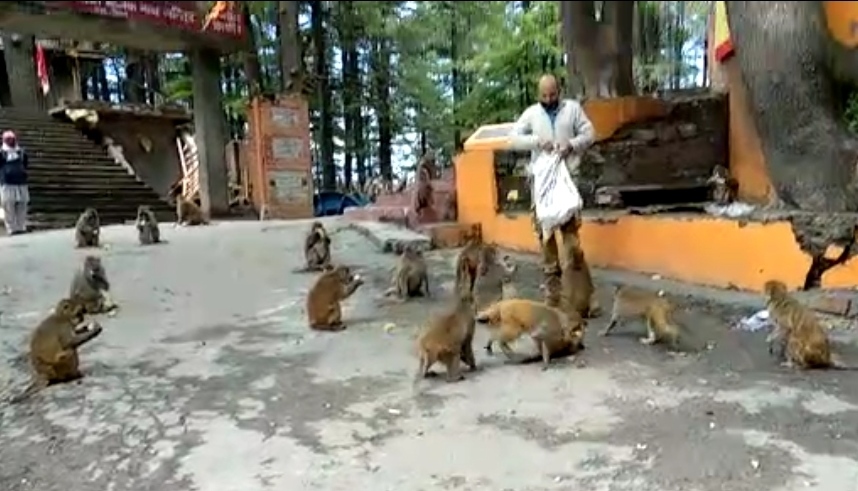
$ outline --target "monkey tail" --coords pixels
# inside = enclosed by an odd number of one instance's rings
[[[848,365],[843,364],[839,359],[832,357],[831,363],[828,368],[836,370],[847,371],[858,371],[858,366]]]
[[[421,382],[426,371],[428,359],[425,353],[421,352],[419,356],[419,361],[417,370],[413,378],[412,383],[412,389],[415,393],[419,392]]]
[[[28,399],[33,395],[41,390],[46,385],[42,380],[34,379],[24,390],[23,392],[17,395],[12,397],[8,400],[9,404],[18,404]]]

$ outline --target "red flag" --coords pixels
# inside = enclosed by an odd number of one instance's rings
[[[35,59],[37,71],[37,75],[43,94],[47,95],[50,89],[50,85],[45,54],[42,46],[36,42]]]

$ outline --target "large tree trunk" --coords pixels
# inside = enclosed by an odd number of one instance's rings
[[[312,13],[311,18],[314,53],[314,78],[317,84],[316,89],[319,99],[319,135],[320,157],[322,169],[322,189],[327,190],[336,189],[336,170],[334,157],[332,101],[332,95],[329,89],[326,30],[325,29],[325,6],[323,2],[316,0],[311,2]]]
[[[299,13],[299,1],[278,1],[278,23],[280,31],[281,81],[281,85],[285,92],[299,92],[303,90],[303,68],[298,19]]]
[[[248,40],[247,48],[242,54],[245,75],[251,97],[255,97],[263,92],[263,82],[257,46],[256,30],[253,22],[249,4],[248,2],[242,2],[242,10],[243,22]]]
[[[613,85],[617,96],[635,95],[635,84],[633,70],[633,57],[635,1],[604,1],[605,15],[605,21],[613,26],[611,34],[615,37],[614,41],[616,48],[613,71],[614,76]]]
[[[828,34],[821,2],[745,2],[727,1],[726,6],[737,58],[748,93],[751,107],[772,181],[782,202],[792,207],[808,210],[829,211],[856,211],[855,167],[858,156],[856,140],[847,130],[837,113],[828,61]]]
[[[567,53],[567,73],[571,80],[577,79],[583,89],[583,97],[599,97],[599,91],[601,74],[600,51],[599,46],[594,45],[593,40],[598,37],[598,24],[595,17],[595,6],[593,1],[583,1],[579,2],[561,2],[564,43]],[[571,61],[572,67],[568,66]]]
[[[375,97],[375,112],[377,116],[378,128],[378,158],[380,175],[385,179],[392,180],[392,154],[393,124],[391,110],[390,92],[391,78],[390,74],[391,54],[387,39],[380,37],[373,40],[373,61],[372,65]]]

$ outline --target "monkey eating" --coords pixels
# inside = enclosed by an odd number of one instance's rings
[[[98,213],[95,208],[90,207],[85,209],[76,222],[75,231],[75,235],[76,243],[78,248],[92,247],[96,248],[100,246],[100,221]]]
[[[311,226],[304,243],[305,267],[305,271],[323,271],[330,263],[331,258],[330,253],[330,246],[331,240],[322,223],[318,221],[314,221]]]
[[[473,303],[473,298],[468,291],[457,292],[456,304],[454,308],[442,314],[434,315],[419,336],[417,342],[417,350],[419,357],[419,364],[413,383],[414,388],[421,379],[435,375],[430,369],[438,361],[446,366],[446,380],[450,383],[465,379],[460,369],[460,363],[464,362],[472,371],[477,369],[472,343],[475,325]]]
[[[114,303],[109,293],[110,286],[100,257],[90,255],[85,257],[81,267],[74,275],[70,287],[69,300],[80,304],[87,314],[105,313],[117,309],[118,305]]]
[[[29,357],[34,376],[30,385],[19,395],[13,398],[10,402],[15,404],[21,402],[42,389],[50,385],[78,380],[83,376],[79,368],[79,360],[77,349],[100,334],[103,328],[94,322],[84,325],[84,310],[81,305],[68,299],[63,299],[58,303],[53,312],[38,325],[31,338]]]
[[[475,278],[473,282],[473,293],[476,311],[480,311],[495,303],[503,298],[503,287],[505,282],[509,280],[516,269],[509,256],[498,257],[498,251],[494,246],[485,245],[478,251],[478,262]]]
[[[364,282],[358,274],[353,274],[347,266],[337,266],[326,269],[317,279],[309,291],[307,297],[306,308],[308,317],[309,327],[314,330],[325,331],[341,331],[347,328],[342,321],[342,314],[340,302],[352,295]]]
[[[401,254],[392,276],[392,286],[385,292],[385,296],[396,295],[399,299],[404,300],[418,296],[431,297],[429,288],[427,264],[421,251],[411,246],[406,246]]]
[[[492,345],[497,341],[507,359],[516,360],[515,353],[508,344],[526,334],[530,336],[538,348],[542,361],[542,370],[548,370],[552,356],[552,345],[558,340],[573,347],[581,344],[585,323],[573,313],[568,315],[559,309],[537,301],[516,298],[502,300],[477,313],[475,321],[488,327],[490,338],[484,348],[488,354],[493,354]],[[527,360],[520,358],[519,363]]]
[[[141,205],[138,208],[136,226],[138,233],[138,238],[141,245],[146,245],[161,243],[159,225],[154,213],[149,206]]]
[[[766,307],[774,326],[766,340],[770,354],[775,355],[784,366],[792,368],[807,369],[825,369],[858,370],[858,367],[841,365],[832,355],[829,338],[814,312],[789,295],[786,285],[781,281],[771,280],[764,283],[764,293],[766,297]]]
[[[200,225],[206,225],[208,222],[203,215],[201,208],[195,203],[187,199],[184,196],[180,195],[176,195],[176,205],[177,225],[195,226]]]
[[[680,335],[680,327],[671,320],[672,305],[667,299],[650,290],[627,285],[617,287],[614,293],[611,317],[608,324],[601,332],[600,336],[607,336],[622,320],[634,317],[642,317],[645,321],[647,329],[647,336],[639,339],[642,344],[652,345],[658,342],[666,344],[673,350],[679,349]]]
[[[737,198],[739,184],[737,180],[732,177],[728,169],[722,165],[716,165],[713,169],[712,174],[706,182],[710,187],[710,193],[712,201],[719,206],[726,206],[732,203]]]

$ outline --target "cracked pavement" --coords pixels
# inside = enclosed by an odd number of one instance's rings
[[[433,298],[389,306],[379,300],[396,257],[379,253],[361,234],[347,228],[334,233],[334,260],[359,268],[369,281],[343,305],[348,331],[317,334],[306,329],[303,296],[315,276],[292,272],[301,264],[300,243],[309,221],[289,222],[225,222],[193,229],[161,225],[167,245],[139,247],[132,226],[104,227],[101,252],[120,310],[115,317],[97,316],[105,332],[80,351],[85,378],[79,383],[51,387],[16,407],[0,403],[0,490],[76,491],[431,490],[751,491],[858,491],[858,372],[791,373],[775,366],[766,353],[762,334],[729,330],[730,323],[748,311],[747,305],[714,303],[704,295],[682,300],[677,317],[707,349],[680,356],[638,344],[643,328],[640,322],[618,327],[613,337],[597,337],[606,317],[591,321],[581,366],[562,360],[545,373],[536,365],[515,366],[476,350],[482,369],[456,384],[426,380],[422,395],[414,396],[410,384],[416,364],[412,346],[417,329],[429,312],[443,308],[453,282],[454,251],[430,252]],[[66,291],[73,271],[87,252],[73,249],[73,231],[63,230],[0,239],[0,318],[0,393],[21,390],[28,380],[23,352],[30,330]],[[535,257],[516,256],[521,264],[515,287],[522,296],[537,297],[539,279]],[[838,329],[834,336],[844,359],[858,365],[853,331]],[[609,306],[609,284],[623,274],[596,272],[602,305]],[[486,339],[479,327],[475,347]],[[715,292],[721,301],[735,293]]]

